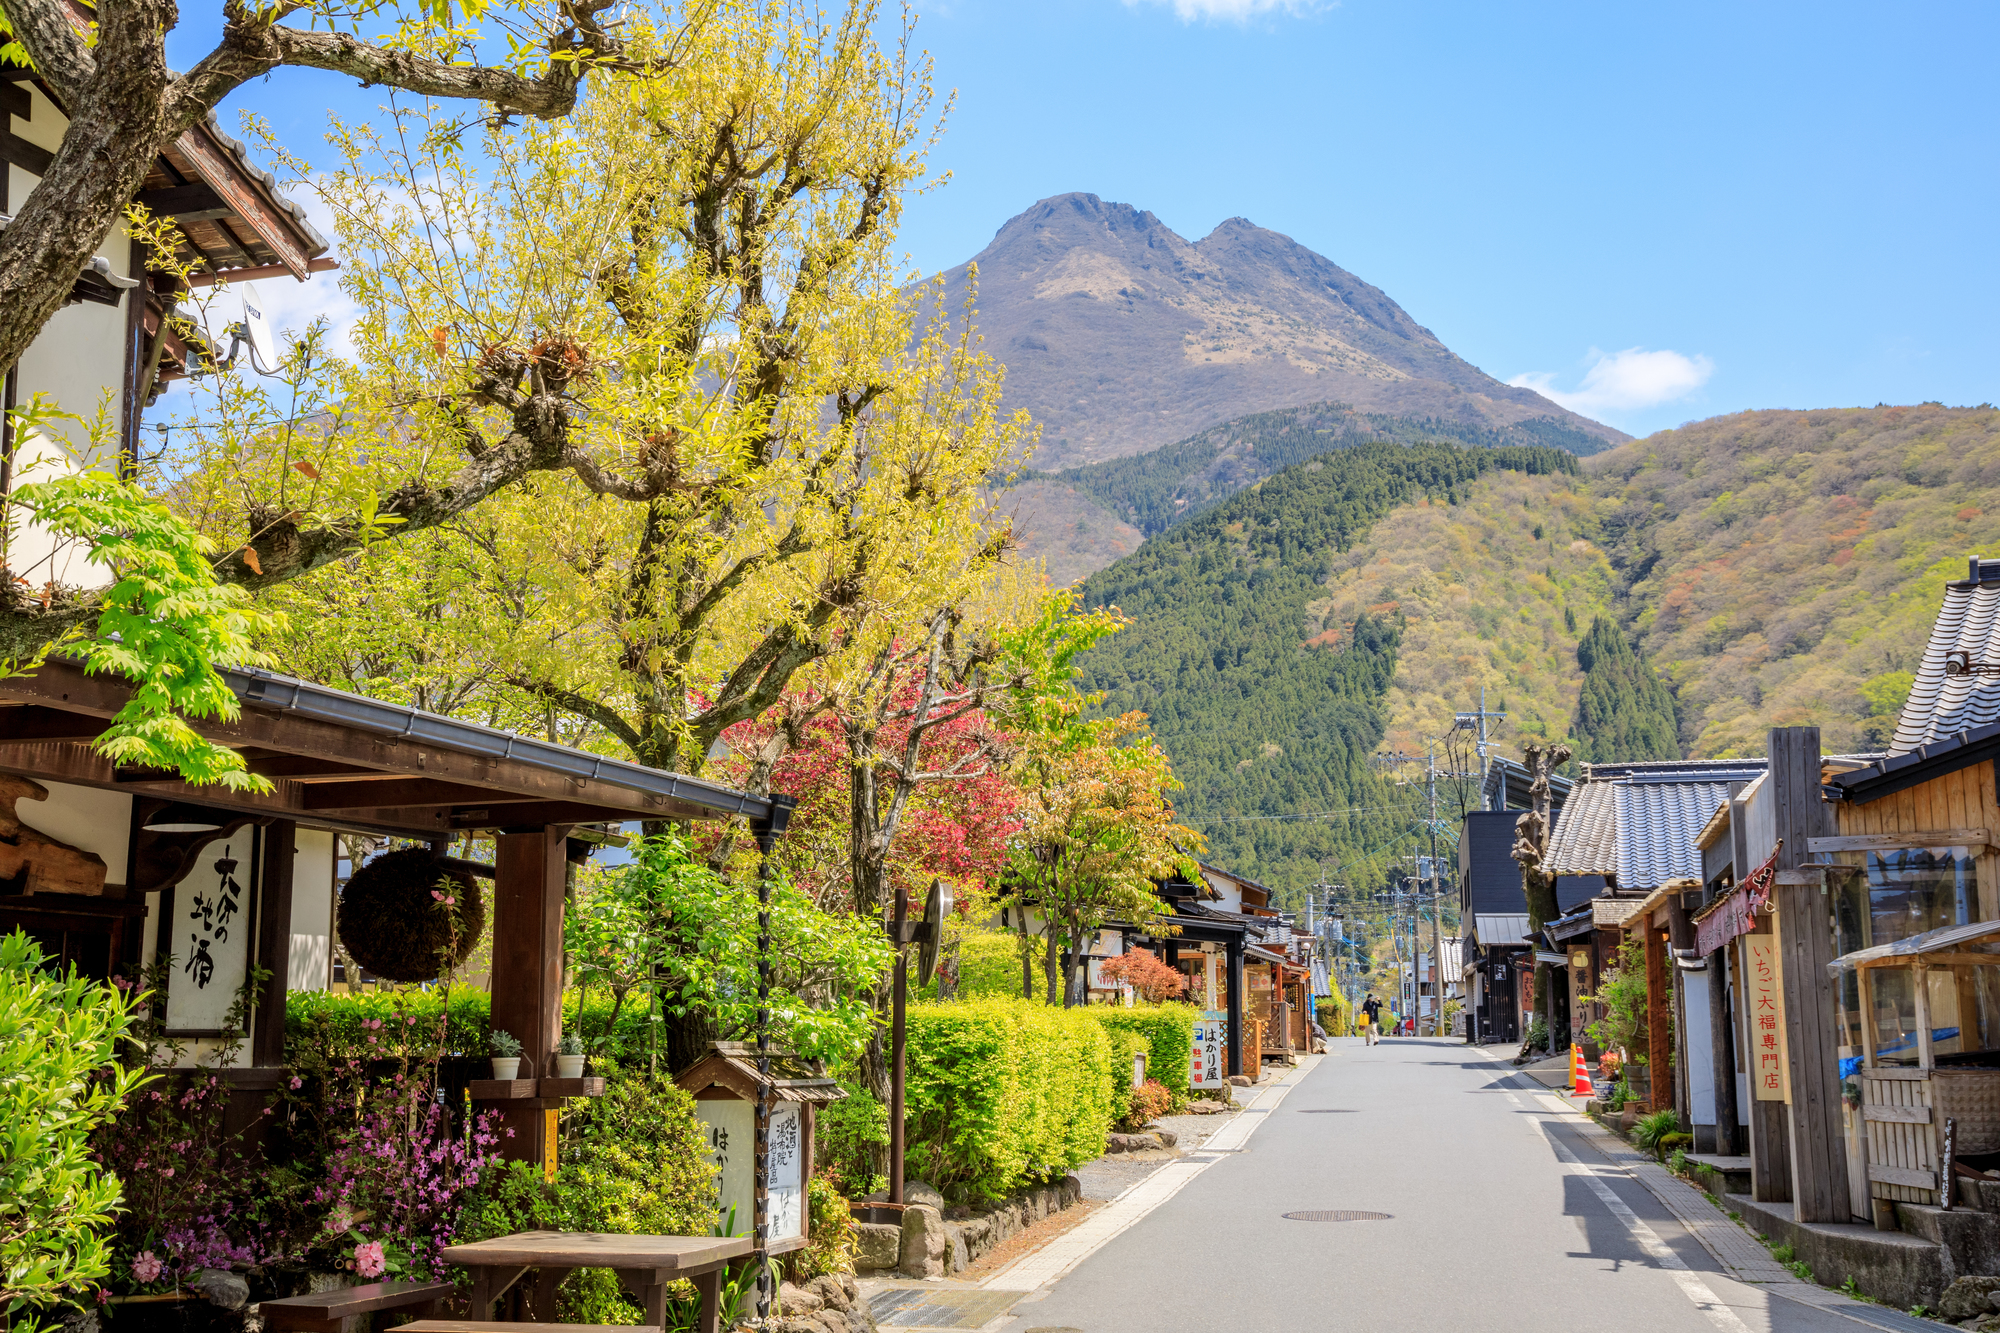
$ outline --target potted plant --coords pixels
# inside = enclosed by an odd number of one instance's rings
[[[567,1079],[583,1077],[585,1068],[585,1056],[581,1037],[574,1033],[568,1033],[561,1038],[555,1060],[558,1077]]]
[[[503,1030],[495,1029],[490,1034],[491,1061],[493,1077],[497,1080],[508,1081],[517,1079],[522,1061],[522,1046],[518,1039]]]

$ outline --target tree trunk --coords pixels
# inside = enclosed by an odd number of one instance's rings
[[[1043,966],[1045,983],[1045,1002],[1052,1006],[1061,1004],[1059,988],[1059,937],[1052,923],[1045,923],[1044,935],[1045,945]]]

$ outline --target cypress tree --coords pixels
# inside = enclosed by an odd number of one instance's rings
[[[1614,622],[1600,614],[1578,645],[1577,660],[1584,673],[1571,733],[1578,743],[1579,758],[1587,762],[1665,760],[1682,758],[1674,699],[1652,666],[1638,656]]]

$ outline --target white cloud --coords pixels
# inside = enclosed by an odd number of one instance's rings
[[[1170,4],[1178,17],[1184,21],[1213,20],[1244,22],[1253,17],[1271,12],[1301,13],[1327,7],[1316,0],[1153,0],[1153,2]],[[1128,5],[1137,5],[1142,0],[1125,0]]]
[[[1690,356],[1671,350],[1652,351],[1636,347],[1608,353],[1592,347],[1587,368],[1573,391],[1554,388],[1555,374],[1546,372],[1522,373],[1508,381],[1510,385],[1530,388],[1567,409],[1588,416],[1650,408],[1686,397],[1702,387],[1714,373],[1714,363],[1705,355]]]

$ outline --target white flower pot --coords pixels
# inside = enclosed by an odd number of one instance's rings
[[[559,1055],[555,1057],[558,1077],[566,1079],[580,1078],[584,1076],[586,1057],[582,1055]]]
[[[510,1081],[518,1078],[522,1061],[522,1057],[500,1057],[496,1056],[491,1058],[493,1079],[503,1081]]]

